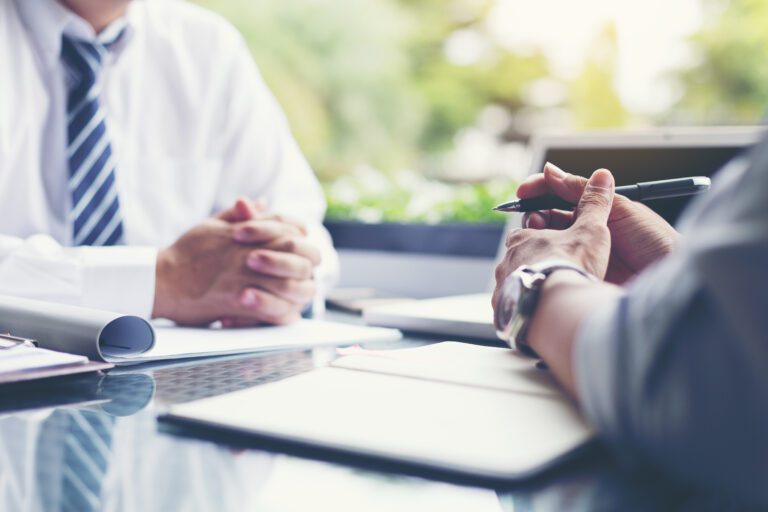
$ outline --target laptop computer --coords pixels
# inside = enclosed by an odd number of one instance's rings
[[[549,161],[574,174],[589,176],[595,169],[606,168],[612,171],[619,186],[644,181],[667,179],[696,175],[713,177],[727,162],[755,145],[767,131],[764,127],[724,127],[720,128],[688,128],[666,129],[638,132],[615,132],[568,134],[545,134],[532,140],[532,156],[529,174],[541,172],[545,163]],[[368,324],[402,329],[407,331],[486,340],[496,340],[489,293],[394,303],[365,309],[364,318]],[[656,200],[646,204],[674,225],[691,197]],[[511,214],[504,232],[520,227],[522,215]],[[504,237],[500,240],[497,261],[503,257],[505,250]],[[489,291],[493,289],[493,277],[489,276]]]

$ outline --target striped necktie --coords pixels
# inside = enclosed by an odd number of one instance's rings
[[[100,103],[100,70],[109,47],[72,38],[65,35],[62,42],[62,58],[68,69],[69,81],[67,104],[67,154],[69,171],[68,184],[72,207],[69,213],[69,220],[73,227],[73,245],[87,245],[100,246],[115,245],[123,242],[123,225],[115,178],[115,164],[106,126],[104,111]]]
[[[64,448],[61,511],[66,512],[87,512],[101,510],[101,494],[103,481],[107,471],[112,451],[112,434],[114,427],[114,418],[102,413],[75,410],[65,412],[68,418],[68,426],[64,439]]]
[[[113,436],[116,424],[115,417],[100,411],[63,408],[58,408],[41,423],[35,450],[35,476],[37,484],[39,507],[28,507],[38,510],[65,512],[95,512],[103,509],[103,490],[110,463],[114,459]]]

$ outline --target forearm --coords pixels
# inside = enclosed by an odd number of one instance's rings
[[[575,380],[573,359],[574,343],[582,323],[592,312],[598,310],[608,303],[617,300],[622,292],[622,288],[603,282],[595,283],[574,272],[568,271],[557,271],[548,279],[543,289],[538,307],[530,328],[527,341],[542,358],[569,394],[579,397]]]

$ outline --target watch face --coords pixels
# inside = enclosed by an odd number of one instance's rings
[[[498,336],[504,340],[509,340],[509,329],[521,290],[521,281],[516,272],[509,275],[504,281],[496,308],[494,314],[494,321]]]

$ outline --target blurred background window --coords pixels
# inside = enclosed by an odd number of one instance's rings
[[[328,218],[369,222],[437,222],[502,223],[505,216],[490,213],[490,207],[511,197],[517,182],[528,173],[528,138],[537,131],[630,128],[667,125],[760,124],[768,99],[768,3],[763,0],[580,0],[236,0],[196,0],[230,20],[243,33],[264,76],[286,112],[295,136],[324,186],[329,202]]]

